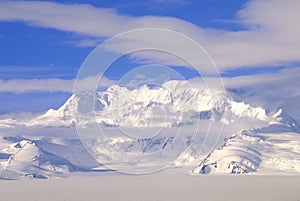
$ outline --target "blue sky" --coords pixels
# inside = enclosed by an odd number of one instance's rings
[[[29,26],[22,22],[6,21],[0,22],[0,30],[1,54],[0,56],[1,66],[8,66],[13,67],[13,70],[3,69],[0,73],[2,79],[23,78],[47,78],[50,76],[55,77],[70,78],[75,76],[81,64],[94,47],[84,47],[78,48],[66,43],[83,37],[75,33],[46,28],[42,28],[34,26]],[[111,8],[124,15],[137,16],[153,15],[156,16],[170,16],[182,19],[204,27],[215,28],[225,28],[230,30],[243,29],[243,27],[235,23],[227,22],[234,18],[235,13],[243,6],[246,1],[235,1],[228,6],[228,1],[213,0],[195,1],[174,0],[169,3],[162,3],[154,1],[132,1],[128,2],[120,1],[55,1],[67,4],[88,4],[103,8]],[[25,71],[17,75],[14,73],[16,70]],[[30,68],[36,68],[36,71],[30,71]]]
[[[249,1],[243,0],[230,1],[226,0],[178,0],[114,1],[71,0],[67,1],[0,1],[0,113],[19,111],[30,111],[34,112],[58,107],[70,96],[72,83],[81,65],[85,59],[94,48],[106,39],[124,31],[137,28],[164,28],[178,31],[192,38],[204,47],[216,63],[224,80],[225,86],[232,96],[258,106],[269,107],[284,107],[296,117],[300,117],[299,110],[292,108],[300,99],[299,81],[300,43],[299,38],[300,28],[297,21],[300,17],[298,13],[299,1],[293,0],[288,4],[283,1],[277,0],[268,1],[258,0]],[[143,55],[137,55],[133,61],[131,57],[121,59],[106,73],[106,77],[111,80],[117,80],[143,60]],[[158,55],[152,55],[152,61],[172,67],[186,79],[193,79],[197,74],[194,70],[173,63],[169,65]]]

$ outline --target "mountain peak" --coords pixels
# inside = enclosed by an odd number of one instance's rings
[[[274,121],[272,121],[271,120],[270,125],[281,125],[289,127],[300,131],[300,126],[298,122],[291,116],[285,111],[281,108],[277,110],[272,116],[274,119]]]

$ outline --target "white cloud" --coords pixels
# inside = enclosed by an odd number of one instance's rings
[[[244,101],[254,106],[257,106],[265,108],[269,110],[273,110],[276,108],[281,107],[287,110],[293,116],[299,118],[300,116],[300,109],[299,105],[300,99],[300,68],[289,68],[282,70],[275,73],[265,73],[254,75],[240,76],[228,78],[222,78],[225,88],[229,95],[238,101]],[[205,87],[202,79],[197,78],[195,79],[191,79],[190,81],[192,85],[201,88]],[[206,81],[212,84],[219,78],[205,78],[205,82]]]
[[[275,73],[267,73],[256,75],[242,76],[231,78],[223,78],[226,88],[231,90],[231,93],[241,100],[245,100],[250,102],[256,105],[261,105],[266,108],[278,107],[285,104],[286,99],[291,99],[300,96],[300,68],[293,68],[289,69],[285,69]]]
[[[124,81],[119,82],[120,85],[130,89],[134,89],[144,86],[142,85],[147,85],[160,86],[164,83],[170,80],[170,78],[168,75],[162,74],[161,76],[153,77],[144,76],[144,78],[143,79],[141,74],[140,74],[141,76]]]
[[[231,89],[230,94],[236,98],[236,99],[245,101],[250,103],[254,105],[261,106],[270,110],[273,110],[278,107],[282,107],[294,117],[299,118],[300,116],[300,109],[299,105],[300,99],[300,68],[293,68],[289,69],[282,70],[276,73],[267,73],[258,75],[250,76],[242,76],[234,78],[227,78],[224,80],[226,88]]]
[[[64,31],[69,31],[96,37],[109,37],[118,33],[132,29],[153,26],[166,25],[171,21],[176,21],[180,22],[181,20],[171,18],[149,17],[141,17],[137,18],[118,14],[115,10],[111,9],[98,8],[87,4],[75,5],[69,5],[46,1],[0,1],[0,20],[5,21],[22,21],[30,25],[48,28],[52,28]],[[161,21],[158,24],[157,21]]]
[[[68,80],[62,79],[53,78],[49,79],[20,79],[4,80],[0,80],[0,92],[18,93],[39,92],[61,92],[72,93],[73,91],[75,80],[72,79]],[[82,90],[89,90],[93,87],[95,87],[96,86],[91,86],[91,83],[98,83],[98,88],[99,87],[105,87],[103,88],[110,86],[115,83],[115,81],[107,79],[106,77],[102,77],[101,81],[99,84],[98,81],[99,76],[90,76],[78,81],[77,86],[78,87]]]
[[[95,47],[101,44],[101,40],[97,39],[87,38],[86,39],[74,40],[70,40],[66,42],[66,44],[73,45],[77,47]]]
[[[297,20],[300,19],[300,1],[296,0],[283,1],[279,0],[268,1],[262,0],[253,0],[237,13],[237,18],[233,19],[247,28],[241,31],[235,31],[208,29],[203,28],[179,19],[168,17],[157,17],[153,16],[135,17],[120,15],[116,11],[109,9],[98,8],[88,5],[66,5],[52,2],[32,1],[4,1],[0,2],[0,21],[23,21],[30,25],[57,29],[86,35],[88,37],[109,37],[121,32],[132,29],[149,27],[164,28],[175,30],[185,34],[193,38],[208,51],[221,70],[232,68],[259,66],[272,66],[289,65],[300,60],[300,27]],[[178,60],[170,60],[158,54],[139,54],[135,55],[141,60],[146,61],[154,61],[169,65],[174,63],[179,65]],[[88,39],[79,42],[78,46],[83,46],[97,44]],[[167,40],[162,42],[174,45],[173,41]],[[182,51],[189,51],[187,48]],[[121,44],[118,48],[122,49]],[[179,46],[182,44],[175,44]]]
[[[0,92],[22,93],[27,92],[41,91],[56,92],[71,92],[73,87],[73,82],[72,80],[52,79],[33,79],[29,80],[25,79],[13,79],[11,80],[0,80]]]

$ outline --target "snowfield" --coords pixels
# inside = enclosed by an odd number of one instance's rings
[[[195,176],[173,175],[153,175],[147,176],[113,176],[91,177],[74,177],[66,179],[37,180],[31,179],[12,181],[1,181],[0,185],[1,201],[21,200],[26,201],[40,200],[45,201],[95,201],[99,200],[110,201],[184,201],[230,201],[234,200],[251,201],[281,201],[285,200],[292,201],[298,201],[300,197],[299,187],[300,181],[299,177],[281,176],[229,176]]]

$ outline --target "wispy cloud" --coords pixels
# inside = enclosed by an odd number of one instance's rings
[[[73,40],[66,41],[66,44],[68,44],[78,47],[86,48],[87,47],[95,47],[99,45],[100,45],[102,40],[98,39],[90,38],[85,38],[87,39]]]
[[[284,104],[287,99],[296,98],[300,95],[300,88],[297,86],[300,86],[300,68],[292,68],[288,69],[285,69],[275,73],[266,73],[257,75],[247,76],[242,76],[231,78],[224,78],[225,85],[228,90],[232,95],[241,100],[245,100],[250,102],[256,105],[262,105],[263,107],[270,108],[279,106]]]
[[[228,93],[236,99],[240,101],[245,101],[252,104],[252,105],[261,106],[270,110],[273,110],[278,107],[284,108],[287,111],[294,117],[300,118],[300,109],[299,105],[300,99],[300,68],[288,68],[275,73],[268,73],[256,75],[248,76],[243,76],[232,78],[228,78],[224,79],[225,85],[228,89]]]
[[[6,92],[20,94],[20,93],[43,92],[48,92],[52,93],[57,92],[63,92],[72,93],[74,86],[75,82],[74,78],[69,80],[63,79],[52,78],[50,79],[20,79],[4,80],[0,80],[0,92]],[[91,86],[91,83],[98,83],[98,88],[99,87],[103,87],[104,88],[110,86],[116,82],[105,77],[102,77],[101,81],[99,84],[98,81],[99,77],[98,76],[95,76],[91,77],[87,77],[83,79],[79,80],[76,80],[77,81],[77,85],[80,86],[80,90],[90,90],[91,88],[96,86]]]
[[[235,20],[247,29],[240,31],[234,31],[210,29],[203,28],[182,20],[170,17],[157,17],[153,16],[135,17],[119,14],[115,10],[99,8],[89,5],[67,5],[53,2],[31,1],[0,1],[0,21],[22,21],[33,26],[52,28],[64,31],[73,32],[96,38],[99,37],[109,37],[121,32],[132,29],[153,27],[158,28],[165,28],[178,31],[192,37],[208,51],[221,70],[232,68],[248,67],[255,66],[275,66],[290,65],[296,62],[300,62],[300,27],[297,20],[300,19],[300,1],[296,0],[290,0],[288,3],[281,0],[268,1],[260,0],[254,0],[247,3],[237,14]],[[167,60],[158,54],[138,54],[139,60],[150,61],[155,61],[158,63],[176,65],[177,60]],[[85,40],[87,41],[80,41],[76,46],[89,46],[96,45],[95,41]],[[174,44],[171,40],[163,42],[165,43]],[[139,43],[141,38],[135,42]],[[120,44],[120,51],[123,49]],[[184,51],[189,51],[189,49],[184,49]]]
[[[226,90],[230,96],[239,101],[244,101],[252,105],[262,107],[271,110],[278,107],[282,107],[289,111],[292,115],[296,117],[300,117],[300,110],[299,106],[300,98],[300,67],[295,67],[293,68],[287,68],[277,72],[273,73],[265,73],[254,75],[240,76],[229,78],[222,78]],[[203,80],[198,78],[190,79],[191,84],[197,87],[204,88],[205,86]],[[211,85],[217,81],[215,80],[221,78],[204,78]]]
[[[0,91],[3,92],[21,93],[37,91],[44,91],[53,92],[57,91],[64,92],[71,92],[73,87],[73,83],[71,80],[53,79],[33,79],[29,80],[25,79],[15,79],[13,80],[9,80],[3,81],[5,80],[0,80]]]

